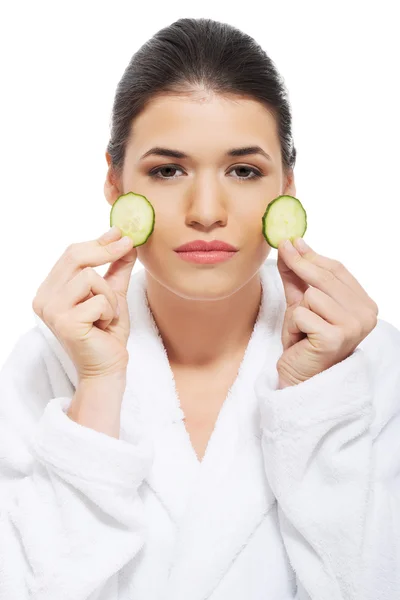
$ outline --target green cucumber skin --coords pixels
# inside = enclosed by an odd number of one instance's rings
[[[295,197],[291,196],[287,194],[284,194],[279,196],[270,202],[262,218],[262,232],[264,237],[269,245],[274,248],[278,250],[278,247],[271,243],[267,235],[266,230],[266,221],[269,210],[273,204],[279,200],[283,197],[289,197],[294,199],[302,205],[299,199]],[[307,216],[306,211],[304,211],[305,215],[305,227],[303,232],[301,235],[296,237],[303,237],[307,229]]]
[[[153,232],[154,231],[155,221],[155,211],[153,206],[145,196],[132,192],[128,192],[125,194],[120,195],[114,203],[111,209],[110,216],[110,227],[113,227],[112,218],[113,209],[116,203],[122,196],[127,195],[132,193],[136,196],[140,196],[145,199],[148,204],[149,204],[153,214],[152,225],[151,230],[150,230],[148,235],[144,241],[139,244],[134,245],[133,247],[138,247],[146,243],[149,238]]]

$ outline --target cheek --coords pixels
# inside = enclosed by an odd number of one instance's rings
[[[254,239],[254,243],[258,243],[261,241],[260,236],[262,236],[262,218],[264,211],[257,210],[242,216],[240,223],[240,228],[242,232],[246,237],[249,242],[249,238]]]
[[[143,248],[159,247],[159,245],[165,243],[165,239],[169,237],[174,226],[174,224],[176,229],[177,220],[173,215],[172,211],[168,214],[164,214],[162,209],[153,204],[155,212],[155,218],[154,227],[153,231],[148,240],[143,246]]]
[[[170,232],[177,228],[178,224],[180,221],[176,209],[171,206],[170,210],[166,209],[165,206],[159,207],[155,204],[153,204],[155,212],[155,219],[154,230],[149,240],[149,242],[152,236],[158,240],[167,237]]]
[[[253,213],[250,219],[248,218],[242,222],[241,228],[245,243],[250,253],[257,257],[257,260],[264,260],[267,256],[271,249],[264,237],[263,232],[263,226],[262,217],[265,211],[264,209]]]
[[[174,236],[172,231],[171,233],[171,224],[165,223],[156,212],[156,218],[153,231],[147,241],[142,245],[137,247],[137,255],[140,262],[145,266],[156,262],[160,262],[160,257],[164,257],[167,249],[173,250],[174,242]],[[166,232],[168,232],[168,242],[166,239]]]

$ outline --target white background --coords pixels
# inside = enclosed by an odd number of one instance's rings
[[[1,327],[0,362],[1,366],[19,337],[35,324],[31,304],[41,282],[69,244],[96,238],[108,229],[110,207],[104,196],[103,187],[107,165],[105,157],[112,103],[117,84],[133,53],[156,32],[181,17],[206,17],[232,24],[254,37],[272,58],[287,84],[292,109],[294,141],[298,154],[295,170],[297,193],[308,213],[308,229],[304,239],[320,254],[342,261],[380,307],[379,317],[400,328],[399,303],[399,262],[400,196],[398,182],[400,150],[400,101],[399,68],[400,46],[396,2],[345,2],[267,1],[246,3],[190,2],[83,1],[55,2],[13,0],[2,4],[0,18],[1,92],[0,96],[1,168],[1,233],[0,238],[1,280],[0,301]],[[277,250],[271,250],[270,258],[277,257]],[[144,268],[137,262],[133,271]],[[103,276],[106,267],[97,269]]]

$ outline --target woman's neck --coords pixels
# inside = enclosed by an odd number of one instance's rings
[[[170,363],[180,367],[212,369],[243,352],[248,345],[259,311],[262,294],[261,280],[259,272],[237,292],[225,299],[214,301],[193,301],[178,296],[157,281],[146,270],[146,290],[147,300],[167,352]]]

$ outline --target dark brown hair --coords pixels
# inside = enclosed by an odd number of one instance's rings
[[[107,147],[115,174],[120,175],[123,169],[126,147],[131,131],[133,121],[144,109],[150,100],[160,94],[170,93],[175,94],[188,93],[198,87],[220,94],[235,94],[259,101],[271,112],[276,120],[282,155],[282,167],[285,174],[295,166],[296,150],[293,144],[291,127],[292,121],[291,110],[285,85],[273,62],[253,38],[228,24],[204,18],[183,18],[160,30],[133,55],[118,84],[114,100],[110,126],[111,134]]]

